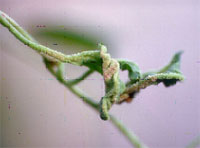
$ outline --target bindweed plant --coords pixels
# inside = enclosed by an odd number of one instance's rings
[[[140,141],[138,137],[123,125],[121,121],[117,120],[113,115],[109,114],[109,111],[113,105],[117,104],[119,105],[122,103],[126,102],[130,103],[136,96],[140,91],[140,90],[152,85],[159,85],[157,84],[162,83],[167,87],[174,85],[179,81],[184,80],[184,76],[180,71],[180,60],[182,52],[177,52],[172,58],[169,64],[158,70],[144,73],[141,73],[138,65],[133,62],[125,60],[120,60],[112,58],[108,52],[106,46],[101,43],[98,45],[99,49],[90,51],[85,51],[70,55],[66,55],[62,53],[55,50],[49,48],[40,44],[30,35],[11,18],[6,14],[0,11],[0,23],[5,27],[20,41],[29,47],[36,51],[42,56],[44,63],[46,67],[49,71],[58,81],[69,89],[73,93],[91,107],[97,111],[98,111],[102,120],[110,120],[124,135],[131,143],[134,147],[139,148],[146,148],[147,146]],[[94,72],[98,73],[103,76],[105,87],[105,95],[100,98],[98,103],[89,97],[76,87],[76,85],[85,79]],[[69,63],[75,65],[88,67],[88,71],[82,74],[79,78],[72,80],[66,80],[64,74],[64,63]],[[123,71],[128,71],[128,81],[125,83],[120,79],[119,74],[120,70]]]

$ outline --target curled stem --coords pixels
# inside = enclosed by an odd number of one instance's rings
[[[77,65],[82,65],[83,60],[84,58],[84,61],[94,60],[99,60],[100,58],[100,52],[98,51],[87,51],[76,54],[70,55],[66,55],[39,44],[21,27],[12,19],[6,14],[0,11],[0,22],[4,27],[8,28],[11,33],[19,40],[26,45],[27,45],[38,52],[43,56],[45,65],[49,71],[58,81],[64,85],[74,94],[78,97],[83,99],[84,102],[97,111],[99,111],[99,103],[93,100],[87,96],[76,87],[72,85],[67,81],[64,79],[63,72],[63,62],[69,63]],[[133,134],[118,120],[114,117],[115,116],[110,115],[111,119],[111,121],[118,129],[131,143],[134,147],[139,148],[143,148],[144,146],[141,141],[139,141],[137,137]],[[48,56],[57,60],[57,62],[54,60],[51,61],[45,57]],[[92,71],[89,71],[89,72],[83,75],[82,78],[86,77]],[[54,68],[55,64],[57,66],[57,70],[56,72]],[[72,83],[76,83],[78,82],[74,82]]]

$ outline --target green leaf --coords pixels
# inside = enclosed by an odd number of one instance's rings
[[[181,73],[180,70],[180,64],[181,56],[183,52],[181,51],[180,51],[176,53],[173,57],[168,65],[167,65],[159,71],[157,72],[159,73],[172,72],[177,73]]]
[[[148,77],[149,76],[155,76],[157,74],[165,74],[165,77],[159,77],[159,79],[157,79],[157,82],[160,83],[162,82],[166,87],[170,86],[175,85],[177,81],[180,81],[184,79],[182,73],[180,71],[180,64],[181,56],[183,52],[181,51],[178,52],[174,55],[169,63],[160,70],[156,72],[149,72],[145,73],[142,75],[142,79],[144,79]],[[176,77],[172,77],[168,78],[166,74],[178,74],[178,76]]]
[[[86,66],[92,70],[93,70],[100,73],[101,74],[103,74],[102,69],[102,60],[100,57],[99,59],[87,61],[83,61],[83,65]]]
[[[121,96],[123,96],[119,103],[123,102],[131,98],[134,98],[137,93],[140,92],[141,89],[145,89],[147,87],[151,85],[157,85],[160,83],[162,83],[167,87],[174,85],[179,81],[185,80],[184,79],[184,77],[180,71],[180,61],[182,52],[177,52],[172,58],[170,62],[160,70],[156,72],[157,71],[153,71],[147,72],[142,74],[141,79],[135,83],[129,82],[126,85],[126,89]]]
[[[58,45],[62,44],[67,46],[71,46],[71,45],[79,47],[83,50],[92,50],[97,48],[98,46],[97,47],[98,40],[99,40],[97,36],[94,36],[87,34],[79,32],[71,31],[71,29],[69,28],[58,28],[60,29],[53,28],[47,27],[49,28],[37,29],[34,33],[34,35],[41,40],[42,38],[47,39],[52,42],[52,44]]]
[[[177,81],[179,81],[183,80],[183,77],[181,72],[180,71],[180,65],[181,55],[183,52],[181,51],[179,52],[177,52],[173,57],[169,64],[167,65],[158,72],[159,73],[171,73],[180,74],[180,76],[178,77],[169,79],[165,78],[159,80],[156,82],[163,82],[163,83],[166,87],[170,86],[175,85]]]
[[[141,75],[138,65],[132,62],[123,60],[118,60],[119,64],[120,64],[120,68],[122,71],[127,70],[128,70],[128,74],[129,78],[132,82],[133,83],[137,82],[140,78],[141,76]]]

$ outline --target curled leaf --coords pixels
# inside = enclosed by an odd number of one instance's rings
[[[139,80],[141,76],[140,71],[138,65],[132,62],[123,60],[118,60],[119,64],[120,64],[120,68],[122,71],[127,70],[128,70],[128,74],[129,78],[130,79],[132,83],[134,83]]]

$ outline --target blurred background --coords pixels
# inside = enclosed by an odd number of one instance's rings
[[[159,86],[152,86],[142,91],[131,104],[114,105],[111,112],[121,120],[131,130],[135,132],[145,144],[152,148],[180,148],[184,147],[200,133],[200,116],[199,79],[200,60],[199,49],[200,45],[199,40],[200,36],[199,11],[200,9],[199,0],[151,0],[147,1],[143,0],[112,0],[108,1],[104,0],[59,0],[0,0],[0,9],[9,15],[38,40],[42,44],[67,54],[75,53],[80,51],[87,50],[96,49],[99,42],[104,43],[113,57],[127,59],[136,62],[139,66],[142,72],[160,68],[168,63],[174,53],[180,50],[184,51],[181,64],[181,69],[186,78],[185,81],[169,88],[165,88],[161,83]],[[0,147],[114,147],[131,147],[130,143],[108,122],[102,121],[97,113],[90,108],[81,100],[74,95],[55,80],[45,68],[41,58],[37,53],[21,43],[5,28],[0,25]],[[98,101],[104,95],[103,82],[101,76],[95,73],[90,77],[79,85],[86,93]],[[74,66],[66,64],[65,70],[67,78],[75,78],[81,74],[87,68]],[[127,73],[121,73],[122,80],[126,80]]]

